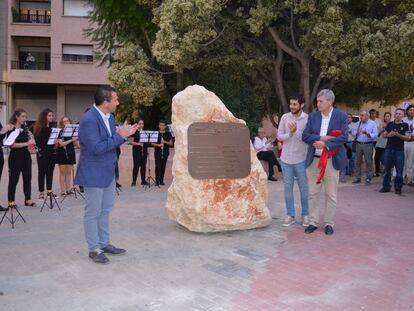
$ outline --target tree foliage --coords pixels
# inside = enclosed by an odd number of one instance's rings
[[[135,70],[141,74],[136,77],[143,82],[134,84],[136,89],[150,85],[164,86],[166,93],[172,96],[186,84],[202,81],[211,86],[213,91],[224,94],[250,111],[243,100],[247,98],[254,109],[268,114],[277,111],[279,107],[288,110],[287,98],[291,92],[302,92],[305,96],[307,108],[311,109],[318,90],[325,87],[334,88],[340,100],[351,103],[378,99],[387,105],[403,98],[413,96],[414,76],[414,2],[410,0],[384,0],[380,1],[362,0],[172,0],[165,1],[122,0],[93,0],[95,8],[92,18],[95,26],[89,33],[107,50],[115,44],[135,43],[141,61],[145,53],[147,65],[121,66],[115,75],[122,75],[122,71]],[[143,104],[143,100],[136,98],[136,103]],[[157,80],[156,84],[147,83],[153,79]]]

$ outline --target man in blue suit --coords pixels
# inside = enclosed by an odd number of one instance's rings
[[[112,114],[119,104],[117,94],[110,86],[102,86],[97,89],[94,97],[95,103],[91,109],[85,113],[80,122],[79,130],[80,156],[75,180],[75,184],[83,186],[86,199],[84,222],[85,235],[89,250],[89,256],[94,262],[102,264],[109,263],[109,259],[105,256],[105,253],[116,255],[126,253],[124,249],[117,248],[110,244],[109,233],[109,216],[115,201],[115,168],[117,159],[116,148],[124,143],[137,129],[137,125],[129,125],[125,123],[117,128]]]
[[[305,229],[305,233],[312,233],[318,228],[319,218],[319,200],[322,184],[324,185],[325,193],[325,211],[324,222],[326,235],[333,235],[334,218],[337,201],[337,191],[339,179],[339,171],[345,168],[346,162],[346,150],[344,145],[347,141],[348,133],[347,115],[343,112],[336,109],[333,106],[335,99],[334,93],[328,89],[324,89],[319,92],[317,96],[317,105],[318,111],[310,113],[306,127],[302,134],[302,140],[308,144],[308,149],[306,161],[309,190],[309,208],[310,212],[309,219],[310,225]],[[329,157],[326,168],[325,175],[320,184],[315,184],[320,172],[318,165],[322,152],[325,148],[328,151],[336,150],[335,154]],[[343,133],[336,137],[329,135],[334,130],[339,130]]]

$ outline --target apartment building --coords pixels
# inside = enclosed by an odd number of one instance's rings
[[[99,66],[94,62],[94,47],[90,40],[84,36],[84,29],[89,27],[88,15],[91,9],[86,0],[32,0],[28,1],[18,0],[0,0],[0,102],[3,106],[2,120],[3,124],[13,110],[18,107],[27,110],[29,121],[34,121],[41,110],[45,108],[51,108],[59,118],[65,115],[70,117],[75,122],[79,121],[84,111],[93,101],[93,94],[97,85],[110,84],[106,77],[107,65]]]

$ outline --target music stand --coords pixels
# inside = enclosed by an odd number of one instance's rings
[[[69,125],[65,125],[64,129],[62,131],[61,137],[66,138],[71,138],[78,137],[78,134],[79,124],[67,124]],[[72,187],[69,191],[69,194],[67,190],[65,194],[63,197],[60,202],[61,203],[69,196],[73,194],[74,194],[76,200],[78,195],[84,199],[86,199],[75,185],[74,183],[75,179],[74,169],[74,165],[72,163],[72,170],[71,170],[73,186]]]
[[[20,217],[23,221],[25,224],[26,222],[22,215],[19,211],[17,207],[18,206],[8,206],[2,217],[0,221],[0,226],[5,218],[11,223],[12,227],[12,229],[14,229],[14,225],[18,219]],[[17,213],[16,217],[14,217],[13,210],[14,209],[15,209]],[[10,219],[7,215],[8,212],[10,212]]]
[[[43,202],[40,212],[42,212],[44,207],[46,206],[50,208],[51,209],[53,209],[54,205],[58,205],[57,206],[60,212],[62,210],[61,209],[55,195],[52,190],[48,190]],[[47,145],[55,145],[57,141],[60,137],[61,129],[59,128],[52,128],[52,130],[48,140]]]
[[[159,132],[157,131],[140,131],[140,135],[139,142],[146,143],[157,143],[158,141]],[[148,176],[146,179],[146,184],[144,185],[144,189],[147,190],[147,188],[151,188],[151,182],[153,184],[152,185],[156,185],[156,181],[155,180],[151,175],[151,170],[150,157],[151,159],[150,153],[148,153],[147,160],[148,172]],[[159,185],[156,186],[160,187]]]

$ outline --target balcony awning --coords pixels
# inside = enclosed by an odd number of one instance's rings
[[[93,46],[91,45],[63,45],[63,54],[80,55],[93,56]]]

